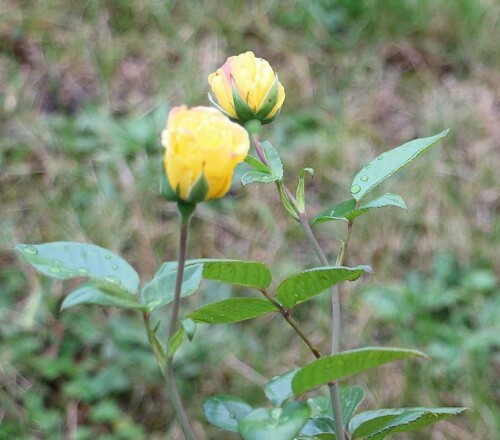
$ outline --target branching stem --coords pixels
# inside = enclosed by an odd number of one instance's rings
[[[322,265],[328,266],[329,263],[324,253],[315,236],[305,212],[299,212],[296,205],[296,201],[291,192],[282,181],[279,181],[280,190],[285,192],[298,215],[298,220],[303,228],[309,241]],[[332,316],[332,325],[331,329],[332,335],[331,354],[340,353],[341,310],[339,285],[334,285],[331,290]],[[332,381],[329,385],[331,399],[335,422],[335,431],[337,440],[350,438],[343,428],[342,413],[340,403],[340,395],[338,381]],[[342,243],[341,248],[336,263],[337,266],[341,266],[344,262],[345,256],[352,230],[353,222],[349,221],[346,239]],[[259,133],[251,133],[251,138],[258,156],[265,165],[268,165],[258,134]]]
[[[293,319],[290,315],[290,311],[281,305],[280,303],[273,299],[265,289],[261,289],[261,293],[276,307],[288,323],[307,345],[316,358],[320,358],[321,356],[319,349],[317,349],[309,338],[305,334],[300,328],[298,324]]]

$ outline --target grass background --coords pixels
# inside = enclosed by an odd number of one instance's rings
[[[0,438],[173,439],[181,437],[138,315],[110,309],[81,308],[58,312],[61,300],[74,285],[51,282],[28,269],[11,251],[16,242],[89,241],[124,255],[147,280],[160,262],[177,258],[177,220],[175,206],[158,198],[161,151],[158,138],[170,106],[206,104],[206,77],[230,56],[250,49],[277,67],[287,95],[281,117],[265,129],[265,135],[281,150],[291,187],[301,166],[313,166],[316,177],[306,185],[311,215],[346,198],[352,175],[376,154],[414,138],[452,129],[446,139],[407,170],[384,184],[382,190],[401,193],[409,205],[409,214],[393,210],[379,211],[356,221],[347,264],[372,264],[377,276],[344,287],[344,348],[370,344],[404,346],[425,350],[434,358],[428,363],[399,363],[353,378],[369,391],[363,408],[454,405],[471,407],[467,414],[441,423],[423,433],[393,436],[400,439],[497,439],[500,431],[500,343],[498,279],[500,243],[498,173],[500,165],[500,6],[496,0],[331,0],[192,2],[149,0],[28,1],[2,0],[0,12]],[[184,398],[202,439],[234,438],[206,425],[200,408],[203,399],[214,393],[235,394],[256,405],[265,403],[261,385],[271,377],[310,360],[310,354],[277,316],[226,327],[205,327],[179,354],[177,368]],[[229,197],[199,206],[193,226],[190,257],[260,259],[271,265],[276,279],[317,263],[299,228],[288,219],[271,184],[241,188],[237,180]],[[326,295],[298,309],[297,320],[324,351],[328,346],[328,299]],[[185,313],[207,302],[247,292],[207,283],[202,291],[184,304]],[[328,224],[315,228],[322,245],[333,260],[345,226]]]

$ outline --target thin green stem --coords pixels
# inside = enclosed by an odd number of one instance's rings
[[[299,336],[304,341],[311,351],[316,358],[320,358],[321,356],[319,349],[317,349],[309,338],[305,334],[300,328],[298,324],[293,319],[290,315],[290,311],[284,307],[278,302],[271,297],[265,289],[261,289],[261,293],[276,307],[285,319],[294,330]]]
[[[187,252],[188,231],[189,227],[190,215],[183,215],[181,210],[181,219],[179,253],[178,264],[174,297],[168,333],[168,344],[176,332],[179,324],[179,314],[181,294],[182,283]],[[167,348],[167,356],[166,375],[167,385],[169,392],[169,396],[173,405],[186,440],[195,440],[196,438],[182,403],[181,397],[176,385],[173,364],[173,355]]]
[[[291,204],[294,209],[292,210],[285,206],[292,216],[300,222],[321,264],[327,266],[329,263],[311,228],[309,221],[305,212],[300,212],[296,204],[296,200],[291,192],[282,181],[278,182],[278,189],[287,196],[286,199]],[[340,352],[341,309],[340,302],[340,293],[338,285],[334,285],[331,290],[332,316],[332,338],[331,353],[335,354]],[[329,385],[331,399],[335,422],[335,431],[337,440],[345,439],[349,439],[348,435],[344,430],[342,419],[342,413],[340,403],[340,394],[338,381],[332,381]],[[341,247],[337,260],[336,265],[342,265],[344,260],[352,229],[352,220],[348,225],[348,231],[347,236]],[[264,164],[268,164],[261,145],[258,133],[251,133],[251,137],[256,151],[259,157]],[[298,213],[298,218],[294,216],[294,212]]]

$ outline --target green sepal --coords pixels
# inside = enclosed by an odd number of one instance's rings
[[[162,170],[160,179],[160,195],[169,201],[176,202],[180,200],[178,191],[175,191],[171,186],[169,182],[166,170],[162,162]]]
[[[281,109],[280,107],[275,114],[270,118],[263,120],[262,123],[264,125],[268,124],[272,122],[280,115]]]
[[[227,117],[231,119],[231,120],[235,120],[234,116],[229,113],[221,107],[213,96],[209,93],[207,93],[208,95],[208,100],[210,105],[222,113]]]
[[[239,121],[244,122],[248,121],[255,118],[255,113],[245,100],[244,101],[240,95],[238,90],[233,80],[232,82],[233,100],[235,112]]]
[[[189,192],[185,201],[189,203],[194,204],[204,201],[208,193],[209,189],[209,185],[207,180],[205,177],[204,172],[202,172],[194,184],[189,191]]]
[[[266,95],[260,107],[255,115],[255,118],[261,120],[265,120],[266,118],[275,107],[279,97],[279,83],[278,76],[279,75],[275,74],[275,78]]]

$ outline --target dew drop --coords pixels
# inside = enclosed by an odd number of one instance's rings
[[[231,419],[235,419],[236,417],[236,415],[232,413],[230,413],[229,416]]]
[[[82,257],[86,257],[86,252],[82,251],[80,253],[81,258]]]
[[[89,270],[85,268],[81,267],[82,268],[78,268],[78,272],[83,275],[87,275],[89,272]]]
[[[382,160],[384,157],[384,155],[382,154],[378,156],[377,159],[378,160]]]
[[[361,187],[358,185],[353,185],[350,190],[350,191],[352,194],[356,194],[360,192],[361,191]]]
[[[118,284],[122,283],[121,282],[119,278],[115,276],[111,275],[111,276],[106,277],[106,280],[113,283]]]
[[[38,253],[38,251],[34,246],[28,245],[29,246],[25,246],[22,251],[26,254],[29,255],[37,255]]]
[[[365,166],[366,169],[370,169],[371,168],[371,164],[370,163]]]
[[[364,176],[361,176],[360,180],[364,182],[368,181],[369,177],[366,175],[362,175]]]
[[[62,270],[58,267],[53,266],[55,267],[50,268],[49,272],[54,273],[60,273],[61,271]]]
[[[113,264],[112,267],[113,270],[117,270],[118,269],[118,265],[117,264]]]
[[[53,262],[54,265],[57,266],[63,266],[63,264],[60,260],[54,259]]]
[[[69,249],[70,249],[68,245],[64,245],[63,248],[64,251],[69,251]]]
[[[106,259],[110,260],[111,259],[111,255],[110,254],[106,254],[105,256],[105,260]]]

